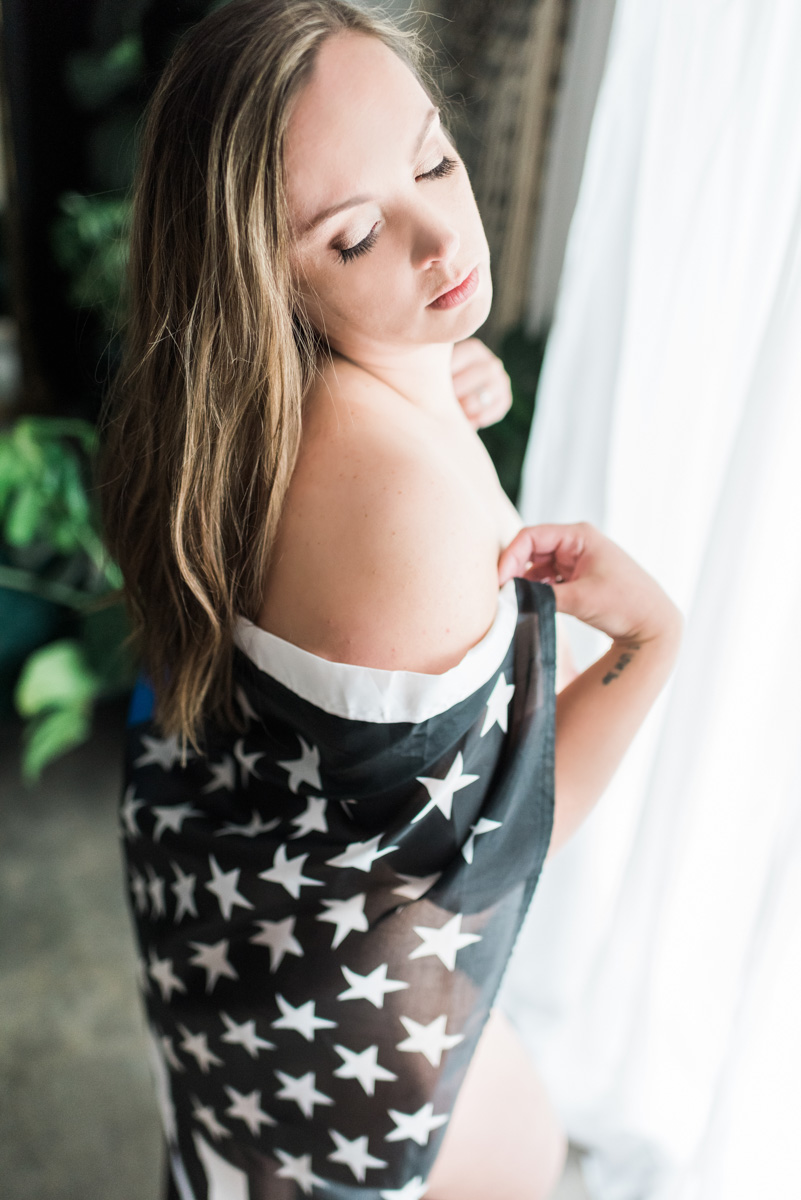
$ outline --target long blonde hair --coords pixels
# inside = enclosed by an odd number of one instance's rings
[[[289,227],[283,175],[283,149],[292,102],[309,78],[320,45],[332,34],[351,30],[379,38],[404,60],[428,92],[441,101],[419,33],[343,0],[234,0],[194,25],[175,51],[151,100],[142,134],[133,201],[124,359],[101,415],[101,454],[98,477],[106,542],[122,571],[134,645],[151,679],[156,699],[154,718],[165,736],[178,736],[185,756],[188,741],[198,753],[206,716],[243,728],[233,702],[234,625],[238,613],[257,620],[280,514],[300,444],[302,400],[326,344],[302,314],[289,270]]]

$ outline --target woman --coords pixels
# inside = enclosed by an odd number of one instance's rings
[[[592,807],[669,674],[679,645],[681,616],[657,583],[590,525],[521,527],[455,394],[452,348],[482,325],[491,304],[489,253],[470,185],[410,36],[339,0],[235,0],[196,26],[173,57],[153,101],[142,145],[133,230],[128,358],[107,413],[103,496],[108,542],[119,563],[153,694],[140,687],[132,704],[122,819],[156,1073],[175,1196],[290,1197],[531,1200],[549,1194],[564,1166],[564,1138],[512,1028],[491,1005],[542,865]],[[594,624],[614,639],[610,651],[554,697],[554,609]]]

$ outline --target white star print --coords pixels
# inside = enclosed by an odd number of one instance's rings
[[[305,811],[292,819],[291,824],[297,826],[297,831],[290,836],[294,838],[305,836],[310,832],[315,831],[325,833],[329,832],[325,812],[328,801],[322,797],[307,796]]]
[[[197,951],[196,955],[189,960],[191,964],[205,969],[207,973],[206,992],[211,993],[221,975],[236,980],[239,976],[228,960],[227,955],[229,943],[226,939],[212,945],[193,942],[188,944]]]
[[[149,960],[148,973],[159,986],[161,990],[163,1000],[169,1004],[173,991],[186,992],[186,988],[182,981],[173,972],[172,960],[168,959],[159,960],[151,948],[149,952]]]
[[[462,847],[462,854],[465,860],[468,864],[472,864],[474,855],[474,849],[475,841],[477,837],[501,827],[502,823],[497,821],[481,817],[479,821],[471,826],[471,832]]]
[[[440,1067],[442,1053],[464,1040],[464,1034],[447,1035],[445,1031],[448,1018],[446,1013],[436,1018],[427,1025],[420,1024],[409,1017],[403,1016],[399,1017],[409,1036],[395,1047],[402,1052],[418,1052],[423,1054],[434,1067]]]
[[[480,935],[461,932],[462,914],[457,914],[441,928],[415,926],[414,931],[423,939],[422,944],[409,954],[409,958],[414,959],[427,956],[436,955],[449,970],[455,970],[455,962],[457,951],[482,939]]]
[[[276,993],[276,1000],[283,1015],[271,1023],[273,1028],[293,1029],[300,1033],[307,1041],[313,1041],[317,1029],[336,1027],[337,1022],[315,1016],[315,1001],[311,1000],[296,1008],[287,1002],[282,995]]]
[[[206,889],[214,893],[218,900],[223,917],[226,921],[230,919],[232,909],[236,905],[250,909],[255,906],[236,890],[240,873],[239,868],[226,872],[222,872],[214,856],[209,855],[209,863],[213,878],[211,882],[205,884]]]
[[[276,1098],[296,1102],[306,1118],[312,1118],[315,1104],[320,1105],[333,1105],[333,1100],[316,1089],[316,1078],[314,1072],[308,1072],[301,1077],[295,1078],[277,1069],[275,1073],[283,1085],[282,1089],[276,1092]]]
[[[318,914],[316,920],[323,922],[329,922],[336,925],[332,943],[332,949],[337,948],[351,931],[366,932],[369,928],[364,909],[367,894],[362,893],[345,900],[321,900],[330,911]]]
[[[134,767],[140,767],[150,765],[157,765],[166,771],[171,770],[181,757],[181,753],[178,747],[178,734],[164,739],[141,734],[141,743],[146,746],[145,752],[133,762]],[[194,752],[187,747],[187,760],[194,756]]]
[[[147,886],[151,904],[151,911],[153,916],[163,916],[166,914],[164,892],[165,880],[157,875],[153,870],[150,864],[146,864],[146,869],[149,879]]]
[[[343,1163],[350,1168],[358,1182],[364,1182],[367,1169],[387,1166],[386,1161],[378,1159],[369,1154],[367,1136],[362,1136],[350,1141],[335,1130],[330,1129],[329,1133],[338,1148],[326,1157],[331,1161]]]
[[[135,818],[135,815],[139,808],[144,807],[144,802],[135,798],[135,787],[132,783],[126,789],[124,796],[124,801],[120,808],[120,817],[129,836],[132,838],[142,835]]]
[[[193,1107],[193,1117],[204,1126],[216,1142],[222,1137],[231,1137],[230,1131],[223,1126],[217,1119],[213,1109],[209,1106],[202,1106],[196,1097],[192,1095],[191,1100]]]
[[[176,896],[177,904],[175,922],[179,923],[186,914],[197,916],[194,894],[194,890],[197,876],[185,874],[181,868],[175,862],[171,862],[171,866],[176,876],[176,882],[171,885],[171,889]]]
[[[335,1045],[334,1048],[343,1060],[343,1064],[332,1073],[337,1077],[358,1080],[367,1095],[373,1096],[375,1091],[375,1083],[380,1080],[391,1081],[398,1079],[397,1075],[381,1066],[377,1063],[378,1045],[373,1045],[359,1053],[352,1051],[341,1045]]]
[[[412,819],[411,823],[415,823],[421,820],[434,808],[439,809],[446,818],[450,819],[455,792],[467,786],[478,779],[478,775],[462,774],[463,760],[461,750],[456,756],[444,779],[425,777],[417,777],[417,781],[422,783],[429,792],[430,800]]]
[[[222,830],[215,830],[215,836],[237,835],[251,838],[270,831],[280,824],[280,818],[275,818],[269,821],[263,822],[255,810],[249,823],[243,824],[226,823]]]
[[[241,711],[243,715],[249,722],[253,720],[258,720],[258,716],[251,706],[241,685],[237,685],[235,689],[235,695]]]
[[[225,754],[221,762],[208,764],[208,768],[212,774],[212,778],[201,790],[206,793],[222,789],[230,791],[234,790],[236,785],[235,772],[235,762],[231,754]]]
[[[182,1034],[184,1039],[181,1043],[181,1049],[195,1058],[202,1072],[207,1075],[211,1065],[220,1066],[224,1065],[222,1060],[211,1051],[208,1046],[207,1035],[203,1032],[194,1035],[184,1026],[179,1024],[178,1028]]]
[[[157,819],[153,834],[153,839],[158,842],[165,830],[169,829],[175,832],[180,832],[183,822],[190,817],[199,817],[203,814],[192,807],[191,803],[185,803],[178,805],[159,807],[153,807],[152,811]]]
[[[255,1090],[246,1096],[232,1087],[225,1085],[225,1090],[233,1103],[225,1111],[228,1116],[238,1118],[245,1122],[254,1136],[258,1135],[262,1124],[275,1125],[276,1121],[268,1114],[261,1110],[261,1090]]]
[[[350,987],[338,995],[339,1000],[362,999],[369,1000],[376,1008],[383,1008],[385,993],[406,989],[410,986],[407,982],[387,979],[388,964],[382,964],[366,976],[362,976],[343,965],[341,969]]]
[[[253,1059],[257,1058],[260,1049],[275,1049],[275,1044],[262,1038],[256,1033],[255,1020],[251,1019],[239,1024],[232,1020],[224,1011],[219,1014],[228,1031],[221,1036],[221,1040],[229,1044],[241,1045]]]
[[[136,911],[141,913],[145,911],[147,907],[147,886],[143,876],[138,873],[134,868],[130,871],[131,891],[134,897]]]
[[[427,1144],[431,1132],[440,1127],[448,1121],[448,1114],[433,1115],[433,1102],[428,1102],[414,1114],[406,1114],[390,1109],[389,1113],[397,1127],[391,1133],[387,1134],[385,1140],[390,1141],[413,1140],[421,1146]]]
[[[240,766],[243,785],[247,785],[251,775],[258,780],[258,774],[255,769],[254,765],[257,760],[265,756],[263,752],[246,753],[244,749],[244,739],[240,737],[234,746],[234,755]]]
[[[374,860],[396,850],[398,846],[392,845],[378,851],[378,845],[383,835],[378,835],[368,841],[351,843],[340,855],[326,861],[326,865],[330,865],[345,868],[357,869],[366,872],[370,872]]]
[[[380,1193],[382,1200],[421,1200],[427,1190],[427,1183],[423,1181],[422,1176],[416,1176],[400,1189],[394,1189],[382,1190]]]
[[[285,955],[303,956],[304,952],[298,940],[294,937],[295,917],[289,917],[281,921],[274,922],[266,920],[255,922],[262,927],[260,932],[249,939],[251,943],[268,947],[270,951],[271,962],[270,969],[272,974],[276,971]]]
[[[319,771],[320,754],[318,747],[309,745],[302,736],[298,735],[302,750],[300,759],[279,761],[277,765],[289,772],[288,784],[290,791],[296,793],[300,784],[304,782],[319,792],[322,786]]]
[[[506,683],[505,675],[503,671],[499,676],[487,703],[487,711],[480,735],[482,737],[497,723],[503,732],[507,732],[508,714],[508,706],[515,689],[515,685]]]
[[[160,1035],[159,1040],[161,1045],[164,1058],[171,1068],[179,1072],[183,1072],[185,1068],[176,1055],[171,1038],[165,1035]]]
[[[312,1159],[310,1154],[294,1157],[277,1147],[274,1152],[283,1164],[276,1172],[277,1177],[288,1178],[296,1181],[306,1196],[310,1193],[312,1186],[327,1187],[326,1181],[315,1175],[312,1170]]]
[[[403,885],[394,889],[393,894],[401,895],[413,901],[422,897],[440,877],[442,873],[438,872],[425,877],[419,877],[398,873],[398,878],[404,881]]]
[[[294,899],[298,899],[300,895],[300,890],[303,885],[310,886],[323,886],[323,882],[303,875],[301,870],[309,854],[302,854],[291,859],[287,859],[287,848],[285,844],[280,844],[277,849],[274,858],[272,867],[260,873],[258,878],[281,885]]]

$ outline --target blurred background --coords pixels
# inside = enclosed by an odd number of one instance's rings
[[[801,1196],[801,800],[801,403],[801,12],[792,0],[435,0],[423,6],[401,0],[382,6],[399,16],[418,10],[453,105],[451,126],[467,163],[491,248],[495,302],[480,336],[504,359],[515,400],[505,420],[480,432],[525,522],[590,520],[647,567],[685,612],[685,638],[677,668],[591,818],[546,869],[500,996],[524,1035],[574,1144],[556,1200],[731,1200]],[[0,1180],[8,1200],[156,1200],[160,1185],[160,1130],[146,1059],[116,831],[122,733],[136,667],[125,650],[118,570],[103,552],[90,476],[99,403],[119,357],[118,312],[137,121],[178,35],[215,5],[206,0],[2,0],[0,229]],[[601,634],[565,619],[580,670],[606,648]]]

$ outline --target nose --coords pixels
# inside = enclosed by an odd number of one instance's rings
[[[429,212],[421,222],[417,232],[416,265],[424,269],[435,263],[448,263],[457,255],[460,245],[460,234],[442,215]]]

